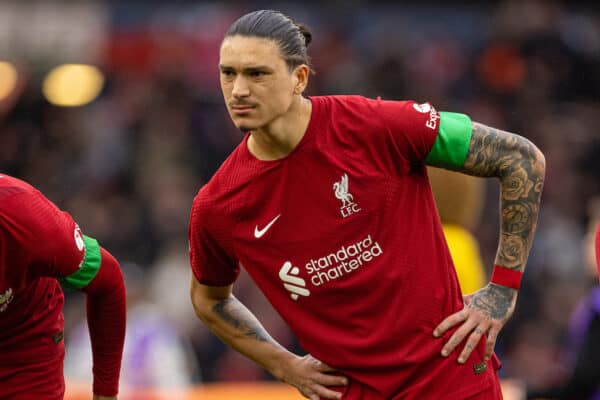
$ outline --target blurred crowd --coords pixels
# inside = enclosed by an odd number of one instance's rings
[[[28,75],[11,107],[0,107],[0,171],[29,181],[63,209],[71,213],[85,233],[96,238],[121,261],[129,289],[129,331],[123,371],[131,385],[180,385],[203,382],[272,379],[258,367],[219,342],[194,316],[188,294],[189,278],[187,231],[191,199],[243,137],[229,120],[218,86],[218,48],[224,32],[237,17],[256,8],[276,8],[311,26],[314,38],[309,50],[316,73],[312,75],[307,95],[350,94],[431,102],[437,109],[465,113],[474,120],[528,137],[546,154],[547,176],[538,228],[515,314],[500,336],[497,351],[503,361],[502,377],[519,377],[535,387],[554,382],[560,372],[554,367],[572,310],[596,279],[585,272],[584,238],[593,200],[600,192],[600,9],[572,2],[510,0],[470,4],[454,2],[395,5],[363,2],[277,3],[254,1],[226,3],[175,2],[170,6],[141,2],[116,2],[106,4],[109,25],[98,63],[107,80],[100,98],[85,106],[72,108],[54,107],[44,100],[39,86],[41,66],[11,58]],[[498,237],[498,183],[486,180],[481,220],[469,229],[478,242],[488,277],[493,263]],[[296,340],[244,273],[235,286],[234,293],[255,312],[270,333],[285,346],[300,352]],[[66,303],[66,343],[74,349],[85,334],[79,327],[84,314],[83,297],[69,293]],[[154,370],[157,359],[168,359],[168,377]],[[76,375],[81,356],[67,361],[67,372]]]

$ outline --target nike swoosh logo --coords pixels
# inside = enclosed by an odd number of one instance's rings
[[[254,235],[255,238],[261,238],[270,228],[280,217],[282,215],[280,214],[277,216],[268,223],[264,228],[260,229],[259,229],[257,225],[255,226]]]

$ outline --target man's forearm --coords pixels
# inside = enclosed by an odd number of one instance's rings
[[[496,265],[520,272],[524,270],[533,239],[538,215],[545,172],[545,162],[543,154],[528,140],[520,136],[505,132],[477,123],[473,123],[472,136],[462,172],[472,175],[484,177],[499,177],[501,186],[501,210],[500,239],[495,261]],[[498,333],[512,314],[517,296],[519,274],[505,269],[497,269],[511,276],[500,284],[491,283],[468,298],[464,309],[449,316],[434,329],[434,336],[439,337],[456,324],[462,324],[444,345],[441,354],[447,356],[468,336],[466,343],[458,358],[458,363],[464,363],[484,335],[486,335],[486,346],[485,359],[490,360]]]
[[[329,388],[331,386],[342,386],[347,385],[348,381],[346,377],[335,374],[336,370],[308,354],[302,357],[295,355],[281,346],[270,336],[252,313],[232,295],[232,286],[209,286],[200,284],[194,276],[191,282],[190,294],[196,314],[202,319],[211,330],[227,344],[256,362],[272,374],[278,379],[295,387],[307,398],[340,399],[342,394]]]
[[[196,312],[211,331],[227,344],[259,364],[277,378],[282,379],[281,367],[286,361],[296,357],[272,338],[253,314],[239,301],[232,296],[225,299],[212,301],[200,310],[196,307]]]
[[[472,141],[464,166],[463,172],[484,177],[495,176],[500,179],[501,187],[501,212],[500,239],[495,264],[522,272],[524,270],[535,231],[541,198],[545,171],[545,160],[541,152],[529,141],[525,138],[476,123],[474,123]]]
[[[500,181],[500,238],[495,260],[496,265],[522,272],[524,271],[536,228],[545,173],[545,160],[543,154],[528,140],[520,136],[498,130],[475,122],[470,147],[464,165],[463,172],[473,175],[485,177],[498,177]],[[476,296],[473,300],[476,307],[487,312],[493,318],[502,319],[514,305],[516,290],[503,286],[489,284],[489,296]]]

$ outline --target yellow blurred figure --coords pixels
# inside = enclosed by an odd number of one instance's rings
[[[459,282],[463,294],[473,293],[486,285],[486,275],[477,239],[469,232],[479,224],[480,217],[484,199],[484,183],[482,179],[441,169],[428,167],[428,173],[450,252],[453,259]]]
[[[460,226],[452,224],[444,224],[443,229],[455,267],[462,292],[466,294],[474,292],[486,285],[486,278],[478,244],[474,236],[464,228]]]

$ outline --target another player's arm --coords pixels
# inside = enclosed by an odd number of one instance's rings
[[[87,316],[93,352],[93,400],[116,400],[125,331],[125,290],[122,275],[117,261],[93,239],[81,234],[80,230],[70,216],[62,212],[38,191],[22,190],[17,194],[3,198],[0,204],[0,213],[9,216],[19,234],[19,242],[27,252],[34,275],[56,278],[64,289],[84,291],[87,296]]]
[[[497,177],[500,182],[500,211],[501,219],[499,244],[494,264],[523,272],[533,240],[539,210],[545,171],[545,158],[537,147],[526,138],[477,123],[473,123],[472,135],[466,157],[461,172],[479,177]],[[487,333],[486,360],[491,357],[498,333],[513,312],[517,296],[517,290],[491,283],[466,299],[468,304],[463,310],[446,318],[433,332],[437,337],[456,324],[463,323],[443,347],[442,354],[449,355],[468,335],[468,339],[458,361],[464,363],[483,335]]]
[[[95,239],[82,235],[82,240],[85,245],[85,256],[79,267],[73,272],[72,264],[63,260],[54,267],[59,281],[64,290],[77,290],[86,293],[87,322],[89,329],[93,360],[93,400],[116,400],[117,396],[126,325],[125,287],[121,270],[118,262],[108,251],[101,247]],[[65,245],[61,255],[73,250],[73,245]],[[66,275],[67,270],[72,273]]]
[[[341,399],[341,394],[326,388],[328,386],[341,386],[346,384],[346,378],[327,374],[335,370],[310,356],[300,357],[288,351],[270,336],[258,320],[232,293],[232,285],[217,287],[200,284],[196,278],[192,277],[190,294],[195,312],[211,331],[227,344],[260,365],[280,380],[295,386],[305,397],[316,400],[320,398],[333,399]]]
[[[90,335],[93,359],[93,400],[117,400],[117,395],[125,335],[126,317],[126,294],[124,282],[119,262],[106,250],[98,245],[100,258],[98,271],[93,279],[85,286],[78,289],[86,294],[87,312],[87,319]]]

